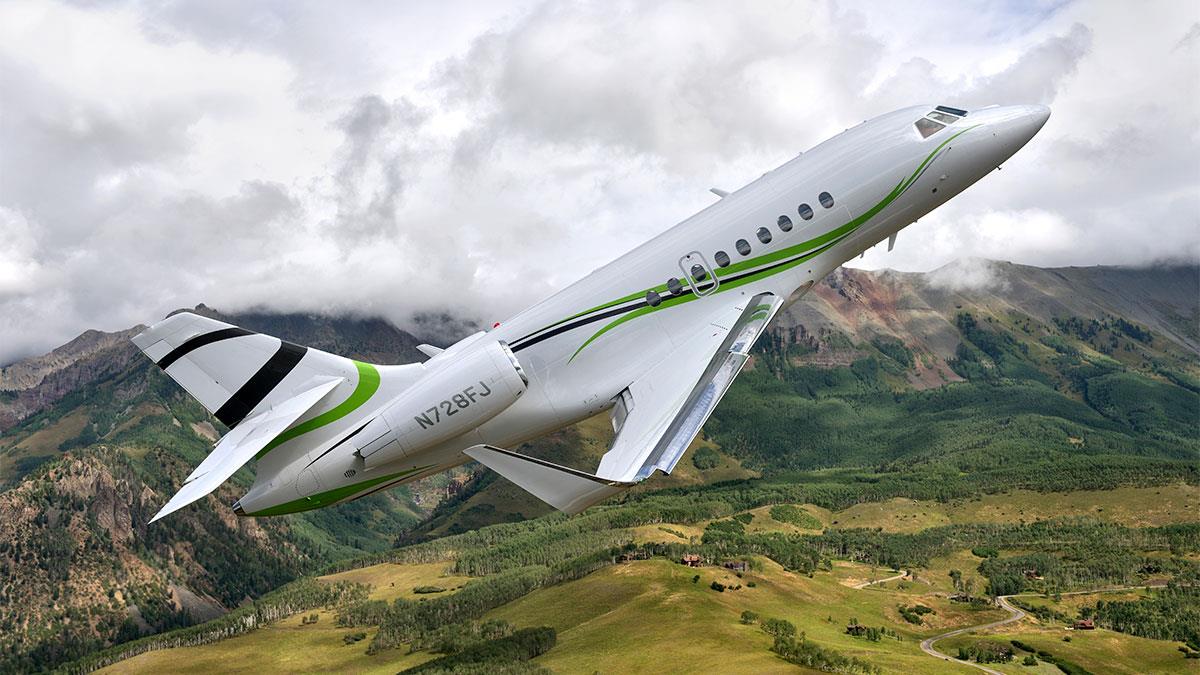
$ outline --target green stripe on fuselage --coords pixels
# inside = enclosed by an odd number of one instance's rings
[[[340,404],[332,409],[281,433],[256,454],[255,459],[259,459],[278,446],[301,435],[332,423],[352,413],[364,404],[373,396],[380,386],[380,375],[375,366],[354,360],[358,375],[358,382],[353,392]]]
[[[428,465],[400,472],[384,475],[364,481],[319,493],[254,512],[247,512],[246,516],[273,516],[301,512],[315,509],[335,503],[364,490],[404,476],[428,469],[433,465]]]
[[[869,210],[845,224],[810,240],[739,262],[713,271],[718,280],[766,265],[788,261],[780,265],[734,280],[719,283],[714,294],[740,286],[782,272],[810,259],[813,255],[802,255],[846,237],[878,214],[912,186],[921,173],[950,142],[980,125],[965,128],[951,136],[934,148],[910,175],[895,186],[891,192]],[[587,339],[572,355],[568,362],[572,360],[586,347],[602,335],[625,322],[656,311],[697,299],[695,294],[684,296],[667,297],[657,306],[646,306],[635,309],[607,324]],[[551,328],[580,317],[642,297],[647,291],[630,294],[621,298],[574,315],[547,327]],[[665,284],[649,289],[662,293],[666,288]],[[795,256],[802,256],[791,260]]]

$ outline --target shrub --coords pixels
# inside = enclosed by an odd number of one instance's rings
[[[762,630],[771,635],[778,638],[793,638],[796,634],[796,628],[791,622],[783,619],[774,618],[770,618],[762,622]]]
[[[717,467],[720,463],[720,456],[716,451],[709,447],[705,446],[701,446],[693,453],[692,460],[693,465],[700,470],[708,470]]]

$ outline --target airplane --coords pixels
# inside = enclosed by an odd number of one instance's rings
[[[254,484],[232,507],[238,516],[270,516],[300,512],[346,502],[476,460],[561,511],[574,515],[660,472],[669,475],[748,359],[751,347],[781,309],[795,302],[835,268],[886,239],[893,248],[898,232],[998,168],[1042,128],[1051,111],[1043,105],[990,106],[972,110],[924,104],[888,113],[850,128],[735,191],[714,190],[715,203],[517,315],[443,349],[421,344],[426,361],[402,365],[375,365],[316,350],[187,312],[173,314],[133,338],[134,344],[229,429],[150,523],[210,494],[247,462],[257,461]],[[615,436],[593,473],[518,453],[511,448],[608,410]]]

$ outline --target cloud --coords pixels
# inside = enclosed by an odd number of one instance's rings
[[[991,260],[982,258],[961,258],[929,272],[925,279],[930,286],[952,292],[1004,291],[1009,285],[997,263]]]
[[[1141,264],[1166,258],[1200,258],[1200,57],[1200,11],[1184,2],[1134,6],[1053,1],[973,4],[821,2],[707,3],[491,2],[312,4],[274,1],[184,3],[131,1],[92,5],[10,1],[0,9],[0,362],[50,348],[88,328],[121,329],[200,302],[231,311],[247,308],[380,315],[429,335],[440,326],[499,321],[712,203],[707,187],[735,188],[856,122],[919,101],[966,105],[1049,102],[1055,114],[1036,140],[993,175],[904,232],[891,255],[878,246],[857,264],[929,271],[962,257],[1000,257],[1027,264]],[[987,283],[986,265],[971,263],[945,283]]]

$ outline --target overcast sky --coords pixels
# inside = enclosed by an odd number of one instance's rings
[[[711,203],[710,186],[734,189],[844,128],[898,107],[924,102],[966,106],[1046,102],[1055,111],[1043,131],[1004,168],[904,232],[893,254],[878,246],[856,265],[926,271],[971,255],[1039,265],[1148,264],[1166,259],[1200,259],[1200,10],[1195,2],[811,2],[411,2],[9,2],[0,3],[0,363],[59,345],[89,327],[115,331],[202,302],[229,311],[251,308],[382,315],[407,328],[416,314],[448,312],[485,323],[501,320]]]

